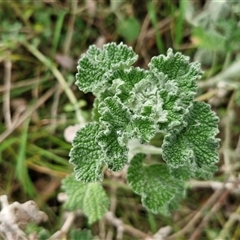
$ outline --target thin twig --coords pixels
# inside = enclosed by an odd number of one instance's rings
[[[199,96],[196,98],[194,99],[197,101],[204,101],[208,100],[213,97],[218,93],[218,89],[215,89],[211,90],[204,94]]]
[[[53,97],[53,103],[51,109],[51,133],[54,133],[56,126],[57,121],[58,107],[60,98],[61,88],[60,84],[58,82],[56,85],[56,90]]]
[[[236,221],[239,221],[240,211],[240,207],[239,205],[237,209],[234,213],[233,212],[230,216],[228,220],[224,225],[218,236],[217,235],[216,240],[220,240],[229,238],[230,240],[229,233],[230,229],[231,229]]]
[[[229,178],[229,180],[225,182],[211,181],[203,181],[191,180],[188,182],[190,186],[191,189],[196,188],[212,188],[214,190],[223,189],[225,190],[230,189],[232,193],[238,193],[240,192],[240,188],[239,187],[240,182],[239,180],[235,181],[231,181]]]
[[[54,88],[49,89],[44,95],[40,97],[35,105],[28,108],[28,110],[20,116],[17,122],[9,129],[8,129],[0,135],[0,143],[7,137],[18,127],[29,117],[45,102],[50,98],[56,89],[55,90],[55,86]]]
[[[207,209],[208,209],[216,202],[218,198],[222,195],[223,191],[222,189],[215,191],[207,201],[189,222],[186,226],[176,233],[166,238],[166,240],[173,240],[178,239],[178,237],[182,236],[188,232],[190,232],[194,227],[199,220]]]
[[[74,32],[74,26],[76,18],[76,11],[78,7],[78,1],[71,1],[71,15],[69,19],[67,31],[66,38],[64,45],[63,53],[66,54],[68,53],[71,46],[73,34]]]
[[[159,30],[161,30],[161,34],[162,33],[168,29],[171,22],[172,22],[173,18],[170,17],[166,17],[168,18],[165,18],[159,22],[158,21],[157,28]],[[147,32],[145,36],[145,38],[152,38],[154,36],[155,32],[156,29],[153,27],[151,28],[147,31]]]
[[[99,235],[100,239],[104,239],[102,240],[107,239],[109,238],[106,237],[106,220],[107,219],[103,218],[99,221],[98,227],[99,225]],[[110,240],[112,239],[110,238],[108,239]]]
[[[217,212],[224,202],[227,197],[229,196],[230,190],[225,190],[225,191],[213,206],[211,209],[205,216],[202,220],[201,222],[195,230],[191,236],[189,240],[192,240],[199,239],[199,236],[201,232],[205,225],[206,225],[213,215],[213,214]]]
[[[5,122],[7,129],[10,129],[12,126],[11,114],[10,107],[10,98],[11,80],[11,71],[12,65],[11,61],[8,56],[8,58],[3,62],[5,63],[4,66],[5,70],[4,79],[5,91],[3,97],[3,114]]]
[[[118,228],[121,228],[123,232],[125,232],[129,234],[137,239],[143,239],[150,238],[151,236],[129,225],[123,223],[121,219],[116,218],[112,213],[113,212],[108,212],[105,216],[105,217],[108,221],[111,224]]]
[[[76,1],[71,1],[71,14],[69,20],[66,37],[65,40],[63,49],[63,53],[64,55],[68,55],[68,53],[71,47],[73,33],[74,31],[74,27],[76,16],[75,12],[78,6],[78,2]],[[61,92],[61,88],[60,87],[61,85],[59,81],[56,92],[54,94],[54,99],[51,111],[51,117],[52,121],[51,122],[51,131],[54,132],[56,127],[56,123],[58,106]],[[82,121],[82,119],[79,120]]]
[[[15,83],[11,83],[10,89],[12,90],[13,89],[19,88],[27,86],[33,85],[40,82],[40,81],[39,77],[35,77],[37,78],[34,78],[23,80],[20,81]],[[5,85],[1,86],[0,87],[0,93],[6,91],[7,89]],[[49,77],[42,78],[41,81],[42,82],[49,80]]]
[[[19,18],[24,24],[24,26],[25,24],[27,28],[31,29],[32,27],[30,23],[26,17],[25,16],[27,15],[23,14],[23,10],[19,8],[19,7],[17,3],[18,2],[12,1],[8,1],[8,3],[11,7],[16,15],[15,16]],[[21,4],[20,5],[21,7]]]
[[[116,190],[116,186],[113,185],[111,188],[110,206],[110,210],[113,214],[114,216],[115,214],[117,203]],[[109,228],[107,234],[106,239],[109,240],[113,239],[113,229],[111,226],[110,230]],[[121,228],[117,228],[117,236],[116,238],[118,239],[122,239],[123,233]]]
[[[229,237],[230,239],[229,234],[230,230],[236,221],[239,221],[240,211],[240,204],[237,209],[233,214],[232,212],[229,218],[224,225],[217,238],[215,239],[218,240],[224,239]],[[239,155],[240,151],[240,135],[235,150],[236,155]],[[232,189],[235,190],[235,188]]]
[[[238,140],[237,145],[235,151],[237,155],[240,155],[240,134]]]
[[[66,172],[59,171],[50,169],[49,167],[41,166],[34,163],[28,160],[27,162],[28,168],[35,170],[37,172],[46,174],[52,176],[60,178],[63,178],[70,174],[70,173],[66,171]]]
[[[65,239],[66,235],[68,232],[75,218],[76,213],[74,212],[69,212],[68,216],[61,229],[52,235],[49,239],[50,240],[64,239],[63,238]]]
[[[149,63],[150,57],[145,47],[143,47],[144,45],[144,41],[148,27],[150,23],[150,20],[148,15],[147,14],[143,22],[139,36],[137,42],[135,49],[136,53],[141,52],[141,56],[142,55],[146,65]]]
[[[231,149],[231,133],[232,123],[234,119],[234,112],[233,110],[235,98],[235,93],[233,93],[228,104],[227,109],[227,113],[225,118],[224,119],[225,126],[224,131],[225,129],[224,133],[225,137],[224,138],[223,148],[224,162],[224,167],[227,174],[231,173],[232,167],[231,162],[231,158],[229,154],[229,150]]]
[[[229,80],[238,78],[240,73],[240,67],[239,69],[240,60],[237,60],[231,64],[228,68],[222,71],[213,77],[209,78],[205,81],[202,81],[198,83],[198,86],[202,88],[204,87],[208,87],[215,86],[219,83],[221,82],[228,83],[229,81]]]

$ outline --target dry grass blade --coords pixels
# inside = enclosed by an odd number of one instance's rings
[[[18,127],[28,118],[43,104],[51,97],[56,90],[56,88],[54,87],[50,89],[44,94],[44,95],[39,98],[37,102],[34,106],[30,107],[22,114],[14,125],[9,129],[5,130],[0,136],[0,143],[5,139]]]
[[[8,56],[7,58],[4,62],[5,72],[4,81],[5,91],[3,97],[3,115],[5,120],[6,128],[9,129],[12,127],[11,113],[10,108],[10,98],[11,80],[11,75],[12,65],[11,61]]]
[[[189,222],[188,224],[179,231],[176,233],[166,238],[166,240],[173,240],[178,238],[179,237],[185,236],[185,234],[191,232],[194,228],[198,221],[204,216],[204,212],[212,206],[219,198],[223,193],[225,191],[221,189],[216,191],[212,194],[212,195],[207,201],[200,209],[195,215]]]

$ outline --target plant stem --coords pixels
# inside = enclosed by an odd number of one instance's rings
[[[128,142],[127,146],[129,150],[128,159],[131,160],[133,156],[137,154],[137,153],[152,154],[162,154],[162,149],[151,145],[144,145],[140,144],[140,143],[137,139],[133,139]]]

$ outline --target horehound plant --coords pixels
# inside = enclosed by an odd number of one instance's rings
[[[199,63],[190,63],[189,58],[179,53],[174,54],[172,49],[167,50],[167,56],[161,55],[151,58],[148,70],[132,66],[137,61],[138,57],[131,48],[123,44],[110,43],[105,45],[100,49],[95,46],[90,46],[87,52],[79,59],[76,85],[85,93],[92,92],[95,97],[92,119],[86,126],[78,131],[73,141],[73,146],[70,153],[70,162],[75,165],[75,178],[71,176],[63,181],[63,187],[69,197],[66,206],[73,210],[79,207],[90,217],[90,222],[100,219],[107,210],[108,202],[106,195],[100,183],[103,179],[105,167],[112,171],[119,171],[127,165],[127,181],[135,193],[140,195],[144,206],[154,213],[167,214],[177,207],[179,201],[184,197],[185,187],[185,182],[191,178],[208,178],[218,169],[215,165],[218,161],[217,148],[220,142],[215,137],[218,132],[218,118],[208,104],[194,100],[197,88],[196,81],[201,78],[202,74]],[[158,148],[150,145],[151,141],[157,134],[162,134],[163,138],[162,148]],[[159,163],[150,164],[145,161],[146,154],[159,154]]]
[[[152,58],[148,70],[132,66],[138,57],[131,48],[123,44],[110,43],[103,46],[102,50],[93,45],[79,60],[76,85],[85,93],[92,92],[95,96],[92,121],[78,131],[73,141],[73,146],[70,153],[70,162],[75,165],[74,176],[70,176],[63,180],[63,187],[68,197],[65,204],[66,209],[74,211],[80,209],[88,218],[90,224],[100,219],[108,210],[109,200],[101,184],[106,167],[112,171],[118,171],[127,167],[127,181],[135,193],[141,195],[143,205],[154,213],[168,214],[171,210],[176,209],[179,202],[185,195],[185,183],[191,178],[208,178],[218,169],[215,165],[218,160],[217,148],[220,142],[215,137],[218,132],[217,122],[218,118],[207,103],[194,101],[197,87],[196,82],[202,75],[199,63],[190,63],[189,58],[179,53],[174,54],[170,48],[166,56],[162,55]],[[21,204],[16,202],[9,205],[6,196],[1,196],[2,208],[0,214],[0,233],[7,239],[18,237],[22,239],[29,239],[24,231],[25,225],[30,222],[39,223],[46,220],[47,216],[37,208],[36,204],[32,201]],[[53,239],[67,232],[75,216],[74,212],[62,229],[49,238]],[[151,141],[157,134],[161,134],[163,138],[162,148],[158,148],[151,145]],[[146,154],[159,154],[159,160],[157,164],[145,160]],[[88,232],[83,230],[74,232],[77,236],[84,235],[86,239],[92,239]],[[108,212],[106,218],[119,223],[118,219],[113,220],[114,216]],[[122,222],[118,227],[122,228],[124,224]]]

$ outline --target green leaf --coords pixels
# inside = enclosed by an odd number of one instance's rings
[[[212,51],[224,51],[226,48],[225,44],[226,42],[226,37],[223,35],[222,35],[215,30],[213,29],[207,29],[207,30],[199,26],[200,27],[196,27],[193,32],[193,35],[195,39],[196,45],[202,48]]]
[[[196,171],[200,171],[204,166],[211,166],[218,161],[218,155],[216,149],[217,149],[219,140],[214,137],[218,133],[218,129],[217,125],[218,119],[213,111],[210,110],[210,106],[202,102],[194,102],[190,112],[186,118],[187,126],[183,128],[180,132],[176,133],[170,133],[165,136],[164,141],[162,146],[163,152],[163,159],[171,166],[169,167],[177,168],[181,166],[187,166],[193,177]]]
[[[133,52],[132,48],[125,45],[121,43],[117,45],[116,43],[111,43],[104,45],[102,50],[98,48],[94,45],[90,46],[87,52],[82,55],[78,63],[78,72],[76,75],[76,80],[77,78],[76,85],[84,92],[92,92],[96,95],[107,83],[107,77],[109,73],[113,70],[128,68],[131,65],[137,60],[138,56]]]
[[[104,164],[105,155],[101,148],[98,144],[96,137],[100,129],[99,123],[90,123],[83,128],[78,131],[73,141],[73,146],[70,152],[70,163],[74,164],[76,168],[74,168],[76,179],[85,182],[99,181],[102,180],[102,171]]]
[[[130,114],[127,108],[123,105],[118,97],[109,97],[102,101],[99,105],[98,110],[101,116],[99,120],[103,130],[98,132],[97,139],[99,144],[105,152],[106,156],[106,160],[105,160],[108,165],[109,169],[114,170],[112,171],[117,171],[123,168],[127,161],[127,149],[126,147],[127,139],[131,137],[131,131],[128,132],[127,128],[130,121]]]
[[[124,37],[124,38],[127,42],[131,42],[137,39],[138,36],[141,28],[141,26],[138,20],[138,19],[131,17],[126,19],[120,20],[117,26],[117,31],[120,35]]]
[[[190,179],[191,175],[191,170],[190,166],[186,164],[186,165],[181,166],[177,167],[173,167],[169,166],[169,170],[172,176],[173,176],[177,179],[183,180],[186,181]]]
[[[196,171],[192,173],[192,177],[197,178],[209,179],[213,177],[213,175],[218,169],[218,167],[214,164],[210,165],[204,165],[200,168],[196,169]]]
[[[157,123],[162,123],[167,121],[167,111],[163,110],[164,99],[160,96],[160,89],[162,88],[161,81],[163,81],[164,77],[162,74],[157,77],[151,73],[149,73],[144,79],[137,83],[135,85],[131,92],[131,96],[128,102],[128,104],[132,112],[136,115],[140,117],[149,117],[154,123],[155,133],[157,130]]]
[[[120,69],[111,72],[108,76],[108,82],[110,82],[113,84],[108,88],[103,90],[101,93],[100,99],[102,100],[109,96],[113,97],[115,95],[119,97],[123,103],[127,103],[132,93],[132,89],[134,88],[135,84],[146,78],[149,73],[149,72],[143,69],[131,67],[130,68]]]
[[[166,56],[162,55],[153,58],[149,64],[149,71],[131,66],[137,60],[137,55],[127,45],[111,43],[104,45],[102,50],[94,46],[90,47],[86,54],[83,54],[79,62],[76,85],[85,92],[91,91],[96,97],[94,104],[93,115],[94,123],[90,123],[76,135],[70,155],[70,160],[75,166],[75,171],[77,179],[87,182],[102,180],[102,166],[107,165],[110,170],[117,171],[122,169],[129,160],[130,163],[127,178],[134,191],[142,196],[142,202],[147,208],[155,213],[161,213],[166,214],[171,210],[176,208],[178,203],[184,195],[184,189],[183,182],[191,177],[209,177],[216,169],[215,164],[218,160],[218,155],[216,149],[218,145],[218,140],[214,138],[218,131],[217,124],[218,119],[207,104],[193,101],[196,94],[196,82],[202,75],[199,63],[190,63],[189,58],[179,53],[174,54],[170,48]],[[162,157],[166,164],[155,164],[147,166],[143,164],[144,155],[135,153],[162,153]],[[162,149],[149,148],[147,152],[147,144],[160,132],[164,134]],[[131,143],[137,143],[141,150],[132,148]]]
[[[109,200],[101,184],[97,182],[93,183],[84,183],[76,180],[74,176],[68,176],[67,178],[63,179],[62,183],[62,187],[68,197],[67,201],[64,205],[65,208],[71,211],[81,210],[88,218],[90,224],[102,218],[104,214],[108,211],[109,204]]]
[[[161,213],[165,215],[169,213],[169,211],[177,207],[177,203],[184,195],[184,186],[183,182],[172,177],[166,165],[160,164],[155,164],[147,166],[143,165],[143,161],[146,156],[142,154],[138,154],[131,160],[127,175],[127,180],[133,191],[141,195],[143,204],[146,208],[154,213]]]
[[[160,72],[167,76],[168,77],[168,81],[175,81],[180,88],[186,93],[193,92],[195,92],[196,88],[196,84],[193,82],[200,78],[202,74],[202,72],[200,68],[200,63],[196,62],[195,63],[191,63],[189,62],[190,58],[187,56],[185,56],[178,52],[174,54],[172,49],[168,49],[167,54],[167,56],[161,55],[152,58],[150,64],[149,62],[149,67],[151,71],[156,73],[157,74]]]
[[[131,124],[132,122],[132,128],[134,132],[136,137],[143,143],[150,142],[150,140],[154,137],[156,133],[156,129],[154,120],[148,117],[140,116],[141,117],[135,116],[133,116],[132,119]],[[134,138],[133,136],[132,138]]]
[[[127,161],[127,149],[125,146],[121,146],[118,141],[118,133],[113,129],[110,130],[106,133],[102,132],[104,131],[99,132],[98,136],[97,137],[99,143],[104,151],[106,155],[106,157],[105,161],[109,169],[113,171],[117,171],[123,169]],[[120,131],[119,134],[121,134]]]
[[[121,102],[128,110],[130,114],[136,119],[146,119],[147,122],[146,125],[151,122],[151,130],[156,132],[157,128],[157,122],[164,122],[168,119],[166,118],[167,112],[162,110],[163,100],[159,94],[160,83],[159,78],[156,78],[151,72],[139,69],[140,68],[130,68],[130,69],[114,71],[109,76],[109,80],[112,81],[112,85],[105,91],[101,93],[101,101],[109,97],[117,96]],[[149,141],[150,137],[149,139],[145,141]],[[151,136],[155,134],[151,134]]]
[[[154,136],[156,131],[154,122],[151,118],[140,116],[135,115],[131,116],[131,111],[127,107],[123,105],[118,97],[114,96],[115,97],[108,97],[103,101],[99,105],[98,110],[101,116],[99,120],[102,127],[102,129],[97,136],[98,143],[104,151],[107,157],[105,161],[108,165],[109,169],[116,171],[122,169],[128,160],[127,156],[128,152],[127,148],[127,144],[130,139],[136,138],[140,140],[140,142],[149,142]]]
[[[115,129],[117,131],[121,130],[129,123],[131,114],[127,108],[123,104],[118,97],[114,96],[115,97],[109,97],[107,98],[99,104],[98,110],[101,115],[100,119],[100,123],[107,131],[110,125],[112,125]]]
[[[80,230],[82,229],[78,229],[76,230],[72,230],[70,233],[70,240],[93,240],[93,238],[90,230],[86,229]]]
[[[179,167],[169,167],[170,173],[177,179],[179,179],[187,181],[192,177],[195,178],[199,178],[208,179],[212,177],[213,175],[217,170],[218,169],[216,165],[204,165],[200,168],[195,169],[195,171],[192,171],[192,168],[189,162],[184,165]]]
[[[222,35],[225,41],[225,49],[232,52],[234,51],[238,51],[240,48],[239,44],[240,38],[239,25],[238,20],[233,18],[228,18],[230,19],[223,19],[219,20],[216,24],[216,28]],[[237,31],[235,30],[238,29]]]
[[[189,108],[192,104],[193,99],[196,93],[196,81],[202,76],[202,72],[199,63],[189,63],[189,57],[184,56],[180,53],[173,54],[172,48],[167,51],[167,56],[161,55],[157,57],[153,57],[149,65],[150,70],[160,79],[163,79],[161,84],[160,97],[164,100],[163,109],[168,112],[167,119],[168,119],[167,123],[159,124],[160,130],[175,131],[183,124],[184,115],[188,114]],[[160,75],[165,74],[165,79]]]
[[[43,227],[42,226],[38,226],[37,223],[31,222],[29,223],[27,223],[25,228],[24,231],[27,235],[28,236],[32,234],[36,234],[38,238],[36,239],[40,240],[44,240],[49,239],[51,235],[49,231]]]
[[[154,137],[156,130],[154,121],[150,118],[143,116],[138,116],[137,114],[133,114],[133,111],[127,107],[123,105],[118,97],[115,96],[111,98],[106,98],[99,106],[99,111],[101,115],[100,122],[104,127],[106,132],[113,130],[116,132],[118,141],[120,145],[124,146],[127,144],[128,140],[135,137],[139,139],[143,142],[148,142]]]

